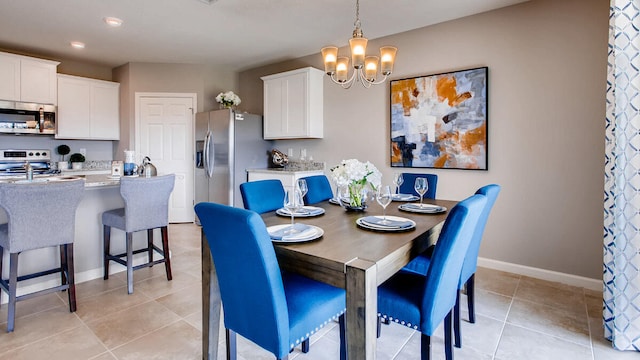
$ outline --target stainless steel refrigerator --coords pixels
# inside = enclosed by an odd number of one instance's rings
[[[253,114],[239,113],[229,109],[220,109],[196,114],[195,133],[196,160],[195,175],[195,203],[206,201],[229,205],[237,207],[243,207],[242,200],[239,189],[239,184],[247,181],[246,169],[257,168],[267,168],[272,141],[264,141],[263,136],[263,127],[262,116]]]

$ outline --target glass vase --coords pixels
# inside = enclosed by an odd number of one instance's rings
[[[367,202],[368,190],[364,185],[356,184],[350,184],[346,186],[339,187],[338,192],[339,196],[338,197],[340,204],[346,211],[357,211],[361,212],[366,210],[367,206]]]

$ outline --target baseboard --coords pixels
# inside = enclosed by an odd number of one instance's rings
[[[603,291],[603,281],[600,279],[594,279],[537,268],[495,260],[479,257],[478,260],[478,266],[498,270],[504,271],[527,276],[539,279],[563,283],[569,285],[581,287],[596,291]]]

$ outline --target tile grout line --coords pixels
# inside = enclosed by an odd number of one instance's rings
[[[589,334],[589,341],[592,359],[595,360],[595,354],[593,344],[592,336],[592,332],[589,314],[589,308],[586,296],[585,290],[583,287],[582,291],[585,307],[585,312]]]
[[[518,281],[516,285],[516,287],[511,297],[511,300],[503,321],[502,324],[502,328],[499,336],[497,345],[492,356],[492,360],[496,360],[497,354],[502,340],[508,317],[512,307],[515,300],[515,296],[520,285],[520,284],[522,277],[518,275]]]

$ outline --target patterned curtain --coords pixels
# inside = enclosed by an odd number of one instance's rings
[[[604,327],[605,337],[610,340],[616,349],[640,351],[640,10],[640,0],[611,0],[610,9],[606,111],[605,183],[604,194]]]

